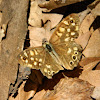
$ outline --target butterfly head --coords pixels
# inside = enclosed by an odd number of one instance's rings
[[[42,42],[42,46],[47,50],[45,51],[51,52],[53,50],[52,45],[48,42],[46,38],[44,38]]]
[[[48,43],[49,45],[49,43],[45,37],[42,41],[42,46],[45,48]]]

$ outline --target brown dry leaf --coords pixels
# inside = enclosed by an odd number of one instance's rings
[[[100,57],[88,57],[83,59],[82,59],[79,64],[81,64],[79,65],[83,67],[84,70],[84,66],[92,62],[99,61],[100,61]]]
[[[2,39],[5,35],[4,32],[4,30],[3,29],[0,29],[0,43]]]
[[[49,91],[51,90],[44,91],[46,90],[42,90],[39,92],[37,92],[32,100],[91,100],[91,97],[90,97],[93,91],[93,89],[94,87],[87,82],[81,80],[76,78],[72,79],[74,78],[65,78],[61,79],[59,83],[54,87],[54,90]]]
[[[91,12],[96,18],[96,16],[100,16],[100,0],[95,0],[93,3],[88,6],[91,10]]]
[[[25,83],[24,81],[23,84],[22,83],[18,91],[18,94],[15,98],[11,96],[10,95],[9,100],[27,100],[32,97],[33,97],[37,89],[37,85],[32,83],[31,81],[30,81],[27,86],[29,90],[30,88],[30,91],[25,91],[24,89],[26,81]]]
[[[2,39],[5,35],[4,32],[4,30],[0,28],[0,43]],[[1,23],[2,17],[2,13],[0,11],[0,25]],[[0,48],[1,48],[1,47],[0,46]]]
[[[32,70],[30,75],[29,76],[28,80],[23,82],[21,85],[18,89],[18,94],[15,98],[11,96],[10,95],[9,100],[28,100],[33,97],[36,92],[38,87],[39,87],[39,84],[42,84],[42,80],[43,76],[40,72],[41,71],[36,70]]]
[[[29,24],[33,26],[39,26],[40,28],[41,24],[42,11],[38,6],[38,5],[37,1],[31,1],[30,13],[28,21]]]
[[[96,99],[96,100],[100,100],[100,87],[95,87],[93,92],[92,97]]]
[[[7,29],[7,24],[3,24],[0,28],[0,42],[1,42],[3,37],[5,37],[6,27]]]
[[[82,46],[82,48],[86,48],[84,47],[86,46],[88,41],[91,34],[91,31],[90,33],[89,29],[94,20],[94,18],[91,13],[89,14],[88,14],[82,22],[80,26],[80,30],[78,39],[76,39],[76,42]]]
[[[64,15],[56,14],[48,14],[42,13],[43,9],[38,6],[38,2],[36,1],[31,1],[30,13],[28,21],[29,25],[39,27],[41,27],[41,23],[42,25],[41,21],[42,19],[44,24],[47,20],[50,20],[51,22],[51,28],[55,27],[61,19],[63,16]],[[56,20],[55,21],[55,19],[56,19]]]
[[[46,26],[41,28],[35,27],[31,27],[27,28],[31,31],[28,31],[31,33],[29,34],[30,40],[30,46],[32,47],[41,46],[42,44],[42,40],[43,38],[47,38],[47,40],[49,40],[51,36],[50,27],[50,23],[51,25],[50,21],[45,25]]]
[[[97,28],[97,30],[95,30],[92,34],[90,39],[86,48],[83,52],[83,53],[85,56],[86,57],[100,57],[100,32]]]
[[[30,33],[29,35],[30,39],[30,47],[32,47],[41,46],[42,44],[42,40],[45,36],[45,29],[44,28],[30,27],[28,28]]]
[[[87,59],[89,58],[82,59],[84,60],[79,63],[82,65],[85,65],[81,67],[83,67],[83,71],[81,75],[78,77],[81,79],[87,81],[91,84],[95,86],[100,86],[100,76],[99,78],[100,74],[100,70],[91,70],[97,65],[98,65],[99,62],[100,64],[100,57],[98,58],[91,58]],[[82,62],[82,64],[80,63]]]
[[[44,11],[49,11],[53,9],[57,8],[68,5],[79,2],[83,1],[85,0],[49,0],[51,1],[46,1],[38,5],[43,8],[46,8],[49,9]]]
[[[28,2],[30,1],[26,0],[19,0],[21,1],[13,0],[14,1],[6,0],[2,0],[2,2],[0,6],[0,11],[2,11],[3,12],[2,17],[1,27],[4,24],[8,24],[7,29],[7,34],[5,38],[2,42],[1,44],[0,59],[0,100],[7,100],[8,96],[9,87],[11,83],[13,84],[15,82],[17,74],[18,66],[18,62],[16,58],[19,53],[22,49],[22,45],[24,44],[24,39],[26,35],[27,31],[27,16]]]
[[[61,20],[63,16],[64,15],[58,14],[54,14],[50,13],[52,14],[44,14],[42,18],[44,23],[48,20],[51,21],[51,26],[50,24],[51,28],[51,29],[55,27]],[[56,20],[55,21],[55,19],[56,19]]]
[[[96,8],[91,11],[95,16],[100,16],[100,3],[95,7]]]

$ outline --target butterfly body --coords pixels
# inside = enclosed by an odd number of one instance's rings
[[[29,67],[33,69],[40,69],[40,70],[43,74],[45,76],[50,79],[51,79],[53,75],[59,72],[59,71],[64,69],[64,68],[69,70],[73,70],[74,67],[78,67],[77,66],[82,54],[82,49],[80,45],[75,42],[75,39],[78,37],[79,33],[79,18],[76,14],[72,14],[66,17],[66,18],[62,20],[52,35],[49,41],[48,41],[45,39],[43,39],[42,46],[38,47],[32,47],[25,50],[21,52],[18,56],[18,60],[21,65]]]
[[[63,65],[61,61],[61,60],[58,55],[55,51],[52,45],[53,44],[51,44],[46,40],[48,39],[43,39],[42,44],[44,48],[46,51],[47,52],[48,52],[50,56],[51,56],[53,60],[56,60],[54,61],[60,65],[59,68],[59,70],[63,70],[63,68],[61,66]]]

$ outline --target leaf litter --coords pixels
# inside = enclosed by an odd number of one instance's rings
[[[96,98],[99,100],[100,98],[100,87],[100,77],[99,79],[100,73],[100,28],[98,28],[95,30],[92,28],[95,26],[91,26],[94,21],[99,14],[98,11],[99,8],[100,10],[100,3],[99,3],[90,11],[89,15],[88,13],[84,16],[86,16],[82,21],[80,25],[80,29],[79,38],[75,41],[78,43],[83,47],[83,55],[81,60],[79,64],[81,66],[82,70],[82,71],[79,76],[79,77],[72,78],[65,76],[67,77],[62,76],[59,72],[58,74],[60,78],[55,78],[51,80],[48,80],[46,79],[43,86],[41,86],[43,88],[39,90],[41,91],[36,92],[38,87],[39,86],[35,84],[35,87],[34,84],[33,86],[34,82],[32,84],[29,80],[29,85],[30,85],[36,88],[31,90],[32,91],[25,92],[24,89],[25,83],[23,83],[19,89],[18,94],[18,96],[14,99],[11,97],[9,100],[26,100],[32,97],[33,97],[32,100],[66,100],[67,97],[67,100],[73,99],[71,100],[92,100],[91,96],[96,99]],[[28,18],[29,25],[28,27],[30,35],[30,46],[33,47],[41,45],[41,42],[44,37],[47,37],[49,41],[49,39],[53,31],[50,30],[56,27],[56,26],[61,20],[63,16],[64,15],[56,14],[48,14],[42,13],[43,9],[39,7],[37,2],[32,0],[31,5],[29,19]],[[42,6],[46,8],[48,11],[48,7],[50,7],[52,0],[49,0],[51,1],[47,3],[45,7],[45,2]],[[53,85],[57,80],[57,85],[56,83],[51,91],[49,88],[49,87]],[[39,42],[36,41],[40,40],[39,41]],[[40,84],[42,85],[44,83]],[[44,88],[47,87],[47,89]],[[44,24],[43,26],[41,25]],[[47,5],[47,9],[46,7]],[[42,19],[42,23],[41,21]]]

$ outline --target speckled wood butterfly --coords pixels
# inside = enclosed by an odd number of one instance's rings
[[[79,59],[80,61],[82,49],[80,45],[75,42],[74,39],[76,39],[79,35],[79,18],[77,14],[72,14],[66,17],[66,18],[62,20],[52,35],[49,41],[49,42],[45,39],[43,39],[42,44],[42,46],[36,47],[32,47],[21,52],[18,56],[18,60],[21,65],[29,67],[33,69],[40,69],[40,70],[43,74],[45,76],[50,79],[52,78],[52,76],[61,70],[66,69],[71,70],[78,65]]]

